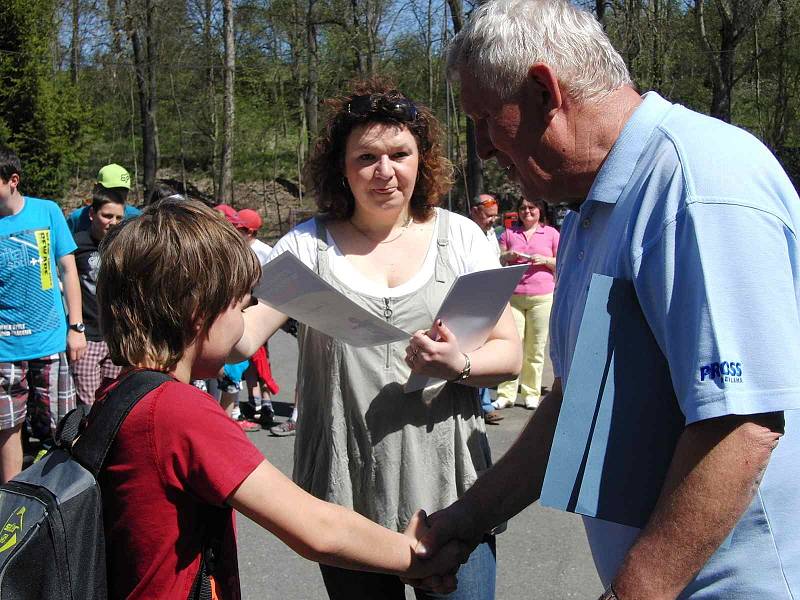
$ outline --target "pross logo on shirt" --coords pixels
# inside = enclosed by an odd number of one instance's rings
[[[724,382],[733,383],[742,382],[742,366],[740,362],[716,362],[701,366],[699,372],[701,382],[707,380],[715,380],[719,379]]]

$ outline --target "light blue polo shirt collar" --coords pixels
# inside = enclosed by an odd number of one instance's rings
[[[587,197],[582,206],[595,202],[615,204],[627,184],[639,158],[651,135],[673,105],[655,92],[648,92],[643,97],[643,101],[629,119],[605,160],[594,181]]]

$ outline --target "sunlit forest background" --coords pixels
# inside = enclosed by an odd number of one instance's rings
[[[447,83],[443,67],[443,49],[477,4],[454,0],[2,0],[0,14],[0,143],[12,146],[24,160],[24,192],[73,205],[87,194],[97,169],[110,161],[124,165],[134,176],[133,201],[142,204],[158,181],[165,181],[201,199],[258,207],[284,231],[290,210],[313,205],[303,194],[300,173],[324,116],[324,99],[342,93],[351,79],[376,75],[389,77],[412,98],[433,108],[447,130],[447,152],[457,168],[457,184],[447,201],[456,209],[463,209],[465,197],[486,189],[510,198],[515,192],[492,163],[481,164],[468,141],[471,131],[458,103],[458,90]],[[798,115],[800,4],[797,0],[601,0],[585,6],[594,12],[629,65],[637,86],[745,128],[769,145],[796,182],[800,174]]]

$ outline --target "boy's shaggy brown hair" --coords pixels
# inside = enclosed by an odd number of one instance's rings
[[[126,221],[111,230],[101,244],[101,264],[97,285],[97,292],[101,325],[113,363],[123,366],[146,366],[166,371],[173,369],[191,343],[200,336],[205,336],[217,316],[248,294],[260,276],[260,266],[255,255],[240,235],[220,214],[197,201],[168,199],[149,206],[141,216]]]

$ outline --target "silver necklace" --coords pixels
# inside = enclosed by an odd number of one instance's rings
[[[396,235],[390,239],[379,241],[374,240],[368,235],[352,221],[352,217],[348,220],[351,225],[355,229],[364,237],[370,241],[374,243],[381,244],[387,244],[395,241],[401,237],[406,232],[410,225],[412,221],[412,217],[413,216],[409,215],[407,220],[404,225],[400,228],[400,232]]]

